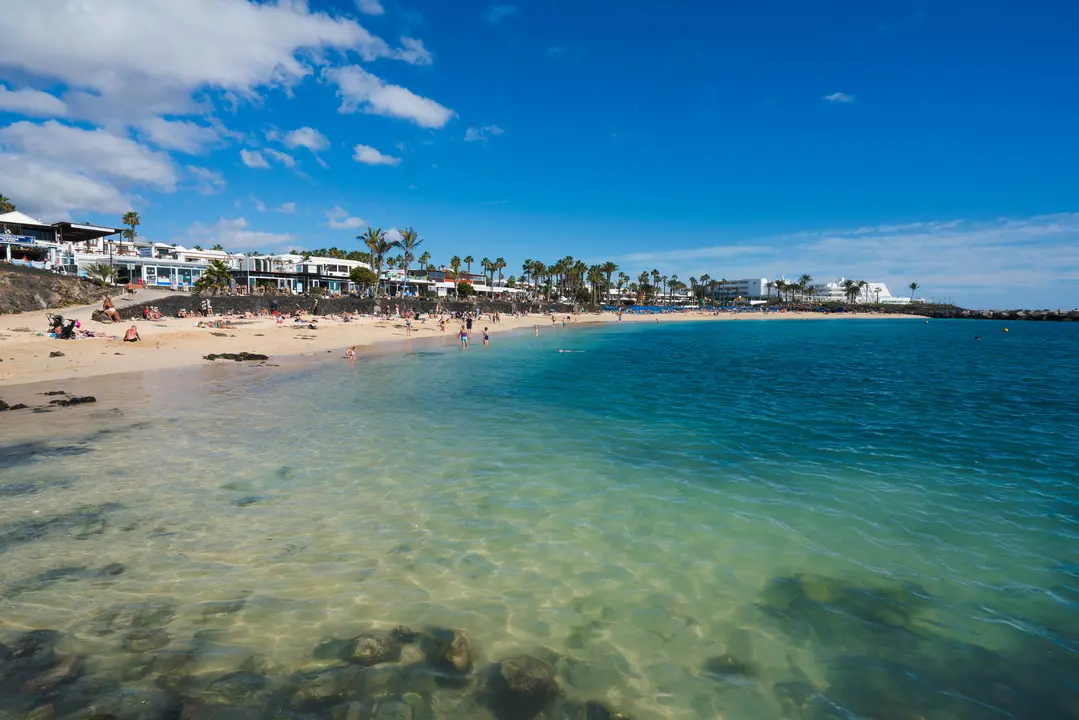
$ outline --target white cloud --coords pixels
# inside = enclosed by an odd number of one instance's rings
[[[385,11],[379,0],[357,0],[357,5],[361,13],[371,15],[383,15]]]
[[[828,102],[848,104],[855,102],[855,97],[856,96],[841,92],[837,92],[825,96],[821,99]]]
[[[51,117],[62,117],[66,115],[68,110],[67,105],[60,99],[48,93],[32,89],[12,90],[0,83],[0,111],[15,113],[26,116],[46,118]]]
[[[355,229],[363,227],[366,224],[364,220],[358,217],[351,217],[339,204],[326,213],[329,226],[334,229]]]
[[[419,39],[406,37],[401,37],[402,48],[394,51],[393,57],[413,65],[433,65],[433,55],[424,45],[423,41]]]
[[[313,152],[319,152],[329,147],[329,142],[327,138],[315,128],[305,126],[294,130],[286,134],[283,141],[286,146],[290,148],[304,147]]]
[[[498,24],[511,17],[517,14],[518,9],[516,6],[505,4],[497,4],[491,6],[484,12],[483,16],[486,21],[493,24]]]
[[[97,177],[89,177],[76,172],[62,164],[45,162],[15,154],[0,152],[0,177],[4,178],[4,194],[10,197],[23,212],[48,218],[61,219],[76,211],[122,213],[131,208],[129,200],[115,187]]]
[[[272,149],[266,148],[264,153],[285,167],[294,167],[296,163],[294,158],[290,155],[286,153]]]
[[[208,195],[217,194],[224,191],[227,185],[221,173],[205,168],[188,165],[187,170],[197,181],[199,192],[204,195]]]
[[[154,117],[141,122],[138,127],[143,131],[150,142],[160,147],[192,154],[197,154],[220,139],[218,132],[214,128],[183,120],[168,120],[158,117]]]
[[[249,198],[256,208],[258,212],[264,212],[267,210],[266,206],[260,199],[253,195],[249,195]],[[236,205],[239,207],[239,204]],[[239,203],[239,201],[236,202]]]
[[[251,98],[262,87],[289,87],[312,73],[314,65],[325,64],[332,56],[329,51],[353,51],[366,61],[394,55],[388,44],[351,19],[312,11],[303,1],[252,2],[240,0],[37,0],[8,3],[4,10],[5,26],[20,28],[18,33],[8,33],[0,47],[0,67],[64,82],[84,99],[99,98],[99,111],[111,106],[113,116],[140,114],[145,117],[191,103],[191,93],[203,88],[212,88]],[[150,95],[156,101],[148,108],[143,100]]]
[[[357,144],[354,148],[354,152],[353,159],[357,162],[369,165],[381,165],[396,166],[401,163],[401,158],[390,156],[383,154],[373,147],[361,144]]]
[[[296,202],[286,202],[277,208],[277,212],[285,214],[294,214],[296,210]]]
[[[265,169],[271,167],[260,151],[253,151],[245,149],[241,149],[240,154],[243,163],[248,167],[252,168]]]
[[[323,73],[324,77],[338,86],[338,95],[343,100],[338,112],[351,113],[359,111],[366,113],[408,119],[424,128],[442,128],[456,115],[453,111],[427,98],[421,97],[402,87],[388,84],[357,66],[326,69]]]
[[[206,247],[218,243],[229,251],[268,250],[280,249],[294,242],[294,237],[287,233],[275,233],[250,230],[246,218],[239,217],[231,219],[221,218],[215,225],[206,226],[200,223],[192,224],[184,237],[174,239],[177,243],[189,247],[196,244]]]
[[[479,127],[471,127],[467,129],[464,139],[467,142],[485,142],[489,137],[501,135],[505,132],[503,129],[496,125],[490,125]]]
[[[70,170],[92,177],[107,176],[129,185],[146,185],[167,191],[173,191],[179,176],[172,161],[166,153],[152,150],[128,138],[117,136],[102,130],[87,130],[50,120],[40,124],[24,121],[17,122],[0,130],[0,143],[35,160],[53,162]]]

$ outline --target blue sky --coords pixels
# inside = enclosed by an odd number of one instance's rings
[[[504,256],[515,271],[525,257],[551,261],[568,254],[592,263],[612,259],[631,275],[656,267],[667,274],[771,278],[808,272],[823,281],[843,275],[888,283],[895,293],[916,280],[925,296],[973,306],[1077,307],[1079,300],[1079,8],[1076,3],[952,2],[598,2],[367,0],[255,3],[244,0],[37,0],[4,11],[15,32],[0,47],[0,192],[45,220],[72,218],[115,224],[125,209],[139,210],[147,239],[269,252],[293,247],[352,246],[365,226],[417,227],[437,263],[457,255]]]

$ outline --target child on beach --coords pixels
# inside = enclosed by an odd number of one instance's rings
[[[356,358],[355,346],[354,346],[347,349],[345,353],[346,357],[351,360],[355,360]]]
[[[482,339],[483,339],[483,345],[486,349],[489,345],[489,337],[488,328],[484,327]]]

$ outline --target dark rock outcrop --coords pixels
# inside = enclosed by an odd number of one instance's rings
[[[421,645],[429,665],[436,669],[450,674],[465,675],[472,671],[474,664],[473,649],[468,635],[463,630],[436,628],[425,633],[422,638]]]
[[[548,704],[558,696],[559,690],[554,668],[546,662],[529,655],[524,655],[499,662],[489,668],[484,678],[484,686],[480,694],[481,703],[489,708],[498,720],[530,720],[540,714]]]
[[[107,294],[116,293],[115,289],[103,288],[87,280],[26,267],[5,264],[0,269],[0,314],[14,313],[96,303]]]
[[[220,359],[224,360],[243,361],[264,361],[270,359],[267,355],[255,353],[242,352],[240,353],[228,353],[210,354],[204,357],[204,359],[212,361]]]

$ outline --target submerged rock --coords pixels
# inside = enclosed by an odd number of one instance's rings
[[[736,678],[740,677],[749,678],[757,677],[758,669],[753,663],[740,660],[728,654],[723,654],[704,661],[702,669],[705,673],[722,678]]]
[[[264,677],[253,673],[240,671],[228,674],[210,683],[208,689],[209,693],[221,701],[231,704],[242,704],[249,703],[266,690],[270,682]]]
[[[209,602],[202,604],[202,617],[206,618],[239,612],[245,605],[246,599],[242,597],[236,599],[227,601]]]
[[[99,636],[127,630],[142,630],[166,626],[176,614],[177,606],[172,600],[156,599],[139,603],[125,604],[112,607],[94,618],[92,629]]]
[[[394,661],[400,658],[401,652],[401,645],[391,637],[384,637],[373,635],[360,635],[349,643],[347,659],[358,664],[367,666]]]
[[[528,654],[496,663],[486,674],[484,687],[481,693],[481,702],[491,710],[499,720],[530,720],[543,711],[546,706],[558,696],[559,690],[553,666]]]
[[[163,629],[153,629],[151,630],[137,630],[127,633],[124,637],[121,644],[124,650],[129,652],[140,653],[158,649],[168,644],[170,640],[169,636]]]
[[[427,632],[422,638],[421,646],[424,652],[428,664],[434,668],[444,672],[464,675],[470,673],[474,665],[473,649],[468,635],[463,630],[437,628]]]

